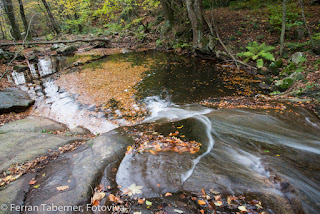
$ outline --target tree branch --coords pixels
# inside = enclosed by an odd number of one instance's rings
[[[42,41],[28,42],[28,45],[48,44],[52,44],[67,43],[85,42],[90,42],[99,41],[106,42],[110,42],[110,40],[105,38],[97,38],[95,39],[84,39],[66,40],[48,41]],[[19,45],[24,45],[24,42],[16,43],[8,43],[0,44],[0,47],[6,46]]]

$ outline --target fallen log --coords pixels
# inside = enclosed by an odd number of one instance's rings
[[[97,41],[109,43],[110,41],[109,39],[103,38],[98,38],[94,39],[81,39],[69,40],[65,40],[47,41],[42,41],[24,42],[18,42],[6,43],[0,44],[0,47],[6,46],[19,45],[32,45],[47,44],[51,44],[68,43],[85,42],[93,42]]]

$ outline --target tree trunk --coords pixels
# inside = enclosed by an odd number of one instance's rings
[[[25,15],[24,8],[22,1],[23,0],[18,0],[20,9],[21,20],[22,19],[26,35],[28,35],[28,38],[31,38],[31,30],[29,28],[27,20]]]
[[[7,16],[11,25],[13,32],[13,36],[15,40],[21,40],[21,34],[19,28],[19,27],[16,22],[14,11],[12,0],[2,0],[3,2],[4,9]]]
[[[162,8],[165,20],[169,23],[170,26],[173,26],[174,22],[174,14],[172,9],[169,3],[167,2],[170,0],[160,0],[160,1]]]
[[[83,28],[81,24],[78,24],[78,29],[81,34]],[[74,15],[75,20],[78,20],[79,18],[78,14],[76,12]]]
[[[0,26],[3,40],[7,40],[6,39],[5,33],[3,29],[2,20],[0,20]]]
[[[286,23],[286,1],[288,0],[283,0],[283,7],[282,22],[282,27],[280,39],[280,57],[282,57],[284,53],[284,41],[285,37]]]
[[[186,4],[188,16],[192,26],[193,36],[193,45],[194,49],[202,50],[205,48],[204,39],[204,20],[202,12],[202,0],[186,0]]]
[[[312,35],[309,28],[307,24],[306,18],[304,13],[304,9],[303,0],[299,0],[299,3],[301,7],[301,12],[303,20],[305,27],[307,30],[310,40],[313,51],[314,50],[316,49],[313,39]]]
[[[60,34],[60,31],[53,16],[51,12],[51,10],[46,1],[47,0],[41,0],[46,10],[52,26],[54,30],[57,34]]]

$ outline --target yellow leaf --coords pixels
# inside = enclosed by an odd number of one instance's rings
[[[92,200],[93,201],[98,201],[102,200],[105,196],[105,193],[101,192],[97,192],[93,195]]]
[[[216,206],[220,206],[224,204],[222,203],[224,202],[218,201],[214,203]]]
[[[246,206],[239,206],[238,208],[240,211],[247,212]]]

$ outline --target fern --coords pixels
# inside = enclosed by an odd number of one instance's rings
[[[264,63],[264,61],[262,60],[275,61],[275,59],[273,55],[270,51],[274,50],[275,48],[272,46],[268,46],[264,43],[260,44],[258,42],[254,41],[245,48],[249,51],[239,53],[236,55],[244,59],[245,63],[246,62],[250,60],[256,61],[258,69],[259,68],[263,67]]]

